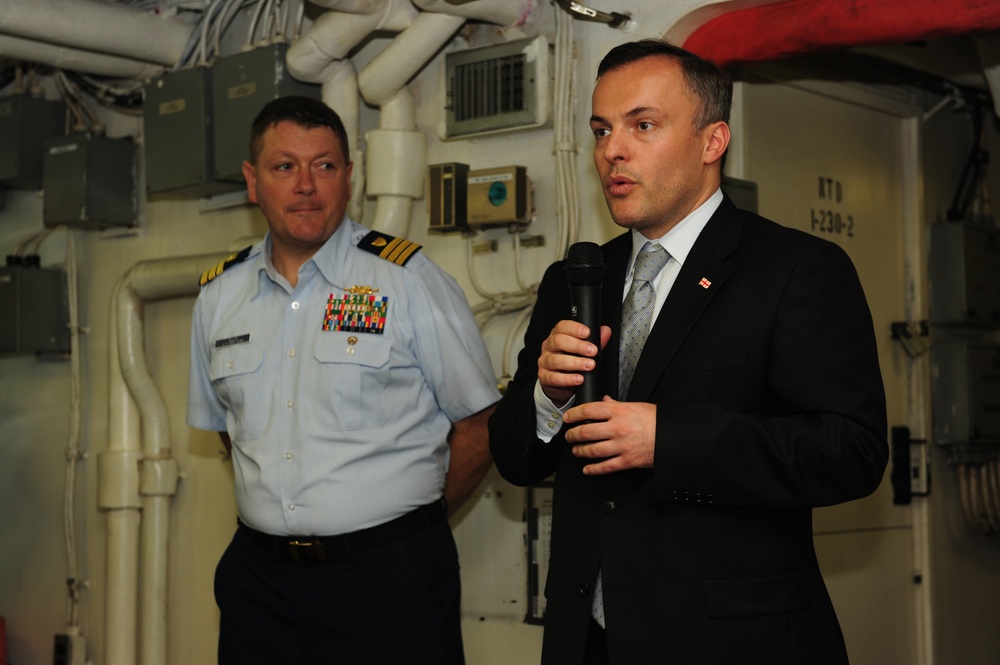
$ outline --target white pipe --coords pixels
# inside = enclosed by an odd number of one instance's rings
[[[127,79],[142,79],[156,77],[164,71],[164,67],[129,59],[70,48],[0,34],[0,54],[19,61],[40,63],[59,69],[79,72],[93,75]]]
[[[354,164],[351,177],[352,197],[348,204],[347,212],[351,219],[360,223],[363,219],[365,182],[365,155],[360,146],[360,97],[357,85],[357,74],[353,63],[347,59],[335,60],[330,67],[331,74],[321,85],[321,98],[326,105],[335,110],[343,122],[348,139],[349,147],[348,159]]]
[[[224,254],[138,262],[119,282],[112,297],[111,398],[109,432],[109,449],[101,458],[101,481],[98,505],[109,510],[108,553],[109,578],[107,635],[108,654],[107,665],[161,665],[167,662],[167,576],[170,497],[175,493],[178,475],[175,461],[171,458],[168,416],[165,405],[149,373],[144,354],[143,302],[198,293],[198,278],[205,268],[225,258]],[[141,417],[141,436],[130,433],[133,424],[122,379],[130,392]],[[135,610],[137,570],[135,551],[142,557],[141,612]],[[136,614],[141,615],[141,655],[136,661]],[[137,506],[141,505],[144,512],[140,521]]]
[[[425,11],[462,17],[468,19],[480,20],[505,26],[520,26],[525,22],[535,6],[535,0],[476,0],[459,4],[453,4],[445,0],[413,0],[414,4]]]
[[[183,52],[193,28],[178,21],[119,4],[94,0],[0,0],[0,33],[88,50],[131,57],[139,60],[166,65],[174,65]]]
[[[365,100],[374,105],[380,105],[398,92],[434,55],[452,36],[464,22],[464,18],[439,14],[422,13],[417,16],[406,30],[401,33],[360,72],[358,79],[360,91]]]
[[[417,15],[417,11],[408,0],[382,0],[370,4],[371,13],[360,14],[329,12],[318,17],[307,32],[290,46],[286,55],[287,70],[297,79],[309,82],[325,82],[334,74],[336,61],[346,57],[349,52],[372,32],[378,30],[397,32],[407,27]]]
[[[109,420],[107,449],[98,455],[98,508],[107,512],[106,557],[105,665],[132,665],[136,662],[138,602],[137,584],[138,576],[138,538],[141,515],[138,485],[138,466],[141,455],[137,413],[122,376],[117,349],[117,308],[111,307],[109,334],[110,338],[109,369]],[[111,301],[116,303],[123,288],[124,278],[117,283]]]

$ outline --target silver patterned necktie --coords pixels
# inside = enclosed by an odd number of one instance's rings
[[[655,300],[655,292],[652,282],[668,261],[669,255],[661,245],[652,245],[647,242],[638,253],[635,262],[631,287],[622,307],[622,322],[619,361],[619,400],[625,400],[633,375],[651,326]],[[602,576],[599,570],[596,582],[592,603],[592,617],[603,629],[605,625]]]

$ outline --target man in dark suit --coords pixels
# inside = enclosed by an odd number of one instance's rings
[[[864,497],[878,488],[887,460],[885,401],[870,313],[856,271],[838,246],[738,209],[720,191],[722,159],[728,146],[732,82],[716,65],[659,40],[644,40],[616,47],[602,60],[593,97],[594,158],[612,218],[629,231],[600,247],[606,267],[601,308],[600,355],[585,325],[569,319],[570,295],[564,263],[552,265],[542,280],[516,373],[490,423],[491,450],[502,476],[518,485],[534,484],[555,473],[554,508],[542,661],[545,665],[588,663],[706,665],[834,665],[848,662],[845,644],[815,557],[811,509]],[[596,365],[604,399],[578,405],[574,392]]]

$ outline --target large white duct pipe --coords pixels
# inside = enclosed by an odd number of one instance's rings
[[[176,461],[171,458],[168,414],[145,362],[142,317],[143,302],[198,293],[198,278],[205,268],[226,258],[225,254],[146,261],[135,265],[119,282],[112,297],[112,323],[111,384],[109,450],[101,456],[100,507],[109,511],[108,553],[109,585],[106,642],[109,648],[106,665],[161,665],[167,662],[167,560],[170,499],[176,491],[178,475]],[[141,558],[141,653],[136,660],[135,640],[136,550]],[[141,417],[141,437],[131,435],[130,401],[122,388],[126,384]],[[143,512],[141,521],[137,519],[140,504]],[[131,605],[131,616],[124,615]]]
[[[165,70],[163,66],[146,63],[119,57],[86,51],[0,34],[0,54],[15,60],[44,64],[54,68],[94,75],[125,79],[143,79],[158,76]]]
[[[346,58],[333,62],[330,68],[330,77],[323,82],[321,88],[321,97],[325,104],[336,111],[343,122],[348,139],[349,151],[347,157],[354,165],[351,178],[352,197],[348,204],[347,213],[354,220],[360,223],[363,219],[365,182],[365,156],[359,144],[360,132],[360,97],[357,85],[357,74],[353,63]]]
[[[464,22],[464,18],[439,14],[422,13],[360,72],[358,79],[360,92],[368,102],[381,107],[379,129],[369,132],[366,137],[369,149],[367,166],[368,194],[378,198],[372,228],[397,236],[405,236],[408,230],[412,201],[423,196],[424,170],[426,163],[426,138],[416,128],[414,102],[406,84],[452,36]]]
[[[418,13],[409,0],[382,0],[365,4],[371,11],[367,13],[351,13],[329,12],[318,17],[307,32],[290,46],[286,55],[287,70],[298,80],[321,83],[329,80],[337,66],[336,62],[344,58],[352,49],[374,31],[399,32],[407,27]],[[362,7],[351,7],[360,12]],[[328,0],[327,4],[334,4],[333,0]]]
[[[413,0],[414,4],[425,11],[445,14],[483,21],[504,26],[520,25],[524,23],[535,7],[535,0],[477,0],[455,4],[446,0]]]
[[[94,0],[0,0],[0,33],[81,49],[130,57],[145,62],[174,65],[183,52],[193,28],[180,22],[119,4]]]

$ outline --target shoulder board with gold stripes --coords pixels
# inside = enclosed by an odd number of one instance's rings
[[[420,249],[421,245],[405,239],[396,237],[375,231],[371,231],[359,242],[358,247],[396,264],[402,266]]]
[[[253,246],[251,245],[238,252],[231,255],[215,266],[203,273],[200,278],[200,286],[204,286],[224,272],[226,269],[243,261],[248,257]]]

